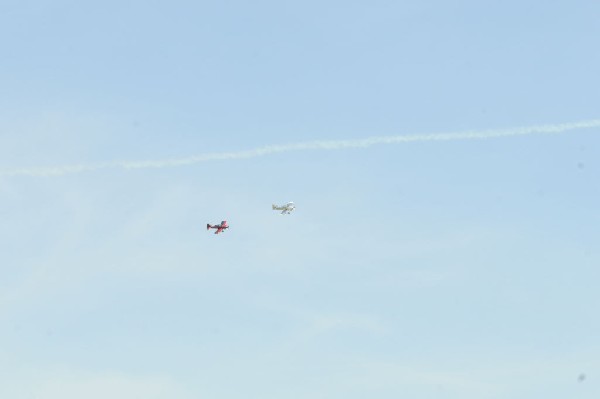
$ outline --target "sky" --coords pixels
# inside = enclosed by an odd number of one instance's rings
[[[586,399],[600,396],[599,246],[600,236],[600,111],[599,2],[588,0],[426,1],[158,1],[0,0],[0,397],[16,399],[317,398]],[[493,136],[533,126],[555,127],[560,132]],[[296,202],[296,212],[283,216],[271,210],[272,203]],[[206,231],[204,225],[227,220],[231,228],[220,236]],[[431,140],[439,134],[452,134],[451,140]],[[394,137],[356,146],[373,137]]]

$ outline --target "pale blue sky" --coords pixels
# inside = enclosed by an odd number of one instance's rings
[[[288,152],[247,159],[212,161],[187,166],[128,170],[113,168],[50,177],[0,176],[0,397],[13,399],[332,398],[588,399],[600,396],[599,248],[600,232],[600,128],[476,141],[420,142],[331,151]],[[600,3],[593,1],[355,1],[255,2],[0,0],[0,171],[119,161],[178,159],[205,153],[247,150],[273,144],[492,129],[599,119]],[[286,218],[270,211],[271,202],[296,201],[298,211]],[[228,219],[231,229],[218,237],[204,230],[205,223]]]

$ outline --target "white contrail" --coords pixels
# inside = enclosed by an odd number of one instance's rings
[[[64,175],[112,168],[129,169],[162,168],[189,165],[210,161],[254,158],[272,154],[296,151],[313,150],[334,150],[350,148],[364,148],[381,144],[394,144],[416,142],[445,141],[474,140],[484,140],[496,138],[537,134],[556,134],[579,129],[600,128],[600,119],[570,123],[521,127],[504,129],[447,133],[402,135],[373,137],[362,139],[318,141],[303,142],[284,145],[271,145],[243,151],[212,153],[183,158],[146,161],[120,161],[91,164],[71,165],[51,167],[24,168],[0,171],[0,177],[23,176],[43,177]]]

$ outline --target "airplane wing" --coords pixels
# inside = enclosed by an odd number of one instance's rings
[[[220,227],[221,229],[225,227],[227,227],[227,221],[222,221]]]
[[[215,234],[218,234],[222,232],[224,230],[222,229],[224,228],[220,227],[216,230]]]

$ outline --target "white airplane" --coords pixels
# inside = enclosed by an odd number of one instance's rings
[[[289,214],[293,211],[295,210],[295,205],[292,201],[280,206],[274,204],[272,205],[272,209],[275,210],[282,211],[281,214]]]

